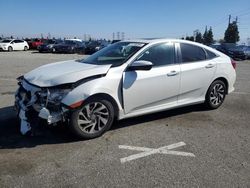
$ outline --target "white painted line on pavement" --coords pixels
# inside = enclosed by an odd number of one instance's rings
[[[121,149],[125,149],[138,151],[142,151],[142,152],[137,154],[131,155],[127,157],[123,158],[120,159],[121,163],[123,163],[137,159],[151,155],[158,153],[162,154],[166,154],[182,156],[195,157],[195,156],[193,153],[177,151],[172,151],[171,149],[177,148],[182,146],[187,145],[183,142],[180,142],[166,146],[161,147],[156,149],[152,148],[142,147],[133,146],[121,145],[117,146]]]
[[[231,92],[234,94],[247,95],[249,95],[250,93],[244,92]]]

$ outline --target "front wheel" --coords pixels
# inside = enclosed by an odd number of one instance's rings
[[[28,47],[26,46],[24,46],[24,51],[27,51],[28,49]]]
[[[114,120],[114,109],[112,103],[107,100],[99,99],[92,99],[87,102],[79,109],[75,111],[71,114],[70,121],[70,129],[71,129],[73,133],[82,138],[87,139],[95,138],[100,136],[110,128]]]
[[[14,50],[13,49],[10,45],[8,48],[9,53],[10,52]]]
[[[210,86],[208,90],[206,95],[206,99],[205,103],[208,108],[211,109],[216,109],[220,106],[221,106],[225,98],[226,94],[226,86],[224,82],[220,80],[215,80]]]

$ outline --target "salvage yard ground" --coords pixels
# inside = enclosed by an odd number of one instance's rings
[[[38,136],[29,138],[21,136],[18,129],[18,123],[13,108],[14,94],[17,87],[15,78],[41,65],[57,61],[83,58],[83,55],[57,54],[41,54],[30,51],[25,52],[0,52],[0,187],[126,187],[250,187],[250,61],[242,61],[237,63],[237,79],[235,87],[235,92],[229,95],[224,103],[219,109],[211,111],[206,110],[200,105],[182,108],[125,120],[116,123],[113,128],[100,138],[84,141],[76,140],[68,131],[67,127],[62,125],[58,127],[39,127],[40,132]]]

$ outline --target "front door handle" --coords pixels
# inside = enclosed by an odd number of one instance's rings
[[[214,64],[209,63],[209,64],[204,67],[206,68],[210,68],[214,67]]]
[[[174,70],[172,71],[168,73],[167,72],[167,76],[174,76],[178,74],[178,72]]]

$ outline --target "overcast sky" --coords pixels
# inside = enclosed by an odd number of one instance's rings
[[[215,39],[223,38],[228,22],[228,15],[231,14],[233,21],[238,16],[240,35],[241,39],[246,40],[250,35],[250,0],[226,0],[222,1],[214,0],[126,0],[123,1],[119,0],[67,0],[45,0],[41,1],[31,0],[0,0],[1,11],[0,22],[0,35],[8,36],[12,35],[16,37],[41,37],[41,32],[45,38],[49,34],[55,37],[75,37],[84,38],[84,34],[89,34],[93,37],[98,38],[105,38],[112,39],[112,33],[120,31],[125,33],[125,38],[151,38],[158,37],[179,38],[188,35],[193,35],[193,31],[198,29],[203,33],[206,25],[212,26]]]

